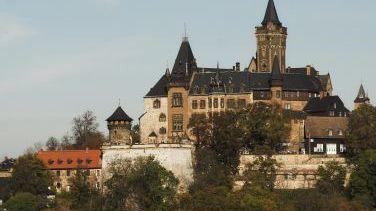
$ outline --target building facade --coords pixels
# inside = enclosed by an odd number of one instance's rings
[[[53,180],[53,185],[56,189],[57,192],[69,192],[71,188],[71,180],[79,173],[86,175],[91,186],[100,189],[102,185],[101,184],[102,171],[101,152],[100,150],[59,150],[55,151],[39,151],[36,156],[43,162],[47,170],[51,173]]]

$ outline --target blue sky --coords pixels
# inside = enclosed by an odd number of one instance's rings
[[[215,67],[218,60],[221,67],[232,67],[238,60],[245,67],[255,52],[255,44],[254,27],[262,22],[267,0],[240,0],[236,1],[220,0],[193,0],[189,1],[173,0],[148,1],[108,0],[66,0],[62,1],[40,0],[25,1],[17,0],[0,0],[0,159],[5,156],[17,156],[36,142],[44,142],[50,136],[61,137],[70,130],[72,118],[89,109],[94,111],[100,124],[100,130],[107,133],[105,120],[117,106],[119,97],[127,113],[135,119],[143,113],[143,97],[165,71],[167,63],[172,67],[184,30],[184,22],[188,27],[189,39],[199,66]],[[376,0],[318,0],[314,1],[302,0],[275,0],[280,19],[288,29],[287,64],[293,67],[311,64],[323,73],[330,72],[334,86],[334,94],[340,95],[348,108],[352,109],[352,102],[362,81],[369,93],[371,100],[376,99],[375,68],[374,62],[376,54],[376,12]]]

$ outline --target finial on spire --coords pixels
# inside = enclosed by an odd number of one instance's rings
[[[183,42],[187,42],[188,40],[187,30],[187,26],[185,22],[184,24],[184,31]]]
[[[120,108],[121,104],[121,99],[119,97],[118,101],[118,105]]]

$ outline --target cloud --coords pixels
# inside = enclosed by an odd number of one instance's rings
[[[30,37],[36,33],[37,32],[26,24],[25,25],[25,21],[20,18],[8,15],[0,14],[0,46],[7,46],[13,43],[15,43],[26,39]]]

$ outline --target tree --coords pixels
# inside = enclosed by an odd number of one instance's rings
[[[204,146],[208,146],[209,143],[212,138],[212,130],[213,126],[211,123],[213,122],[208,118],[207,118],[205,114],[193,114],[190,119],[188,126],[190,129],[191,133],[195,139],[195,144],[197,148],[200,148]]]
[[[106,197],[105,210],[122,210],[126,209],[135,210],[170,210],[175,201],[175,196],[179,182],[172,172],[167,170],[157,161],[152,157],[138,157],[133,164],[131,160],[119,159],[110,164],[109,172],[113,176],[104,183],[108,190]]]
[[[241,112],[241,124],[243,130],[243,134],[244,146],[248,149],[254,153],[259,154],[265,154],[267,151],[269,155],[274,152],[278,152],[282,150],[283,143],[286,143],[289,135],[291,125],[287,114],[283,110],[280,105],[276,104],[272,104],[272,105],[260,102],[249,105],[245,110]],[[268,149],[264,150],[267,145]]]
[[[368,150],[361,153],[359,157],[355,163],[355,168],[350,178],[349,189],[349,193],[351,198],[363,201],[367,206],[372,208],[376,208],[376,150]]]
[[[14,168],[12,175],[11,182],[11,187],[12,193],[23,192],[28,192],[35,195],[45,195],[48,189],[52,182],[49,172],[44,169],[46,169],[42,161],[37,158],[34,154],[26,154],[19,157],[16,162]]]
[[[369,149],[376,149],[376,107],[366,104],[361,106],[350,114],[348,126],[347,147],[348,155],[352,158],[356,157],[360,153]]]
[[[89,183],[88,178],[84,171],[80,170],[78,170],[74,177],[70,178],[71,190],[69,193],[69,197],[71,202],[71,208],[83,210],[93,210],[94,205],[93,207],[95,201],[98,201],[99,197],[99,194],[96,189],[92,188]]]
[[[73,119],[73,128],[72,126],[73,137],[75,141],[75,149],[84,149],[87,147],[92,148],[99,149],[104,140],[104,136],[98,131],[98,127],[99,125],[96,121],[96,117],[92,111],[87,111],[83,113],[84,114],[78,116]]]
[[[134,143],[140,143],[140,129],[139,124],[137,124],[133,126],[131,130],[131,135],[133,144]]]
[[[270,156],[260,156],[254,161],[246,165],[246,168],[243,174],[244,179],[245,183],[243,189],[247,189],[250,187],[260,187],[266,190],[270,191],[274,190],[275,183],[276,179],[277,168],[279,167],[279,163],[274,159]]]
[[[338,161],[330,161],[325,164],[325,166],[319,166],[318,171],[318,180],[316,186],[319,190],[320,192],[325,193],[342,193],[344,189],[344,186],[346,174],[346,167],[340,165]]]
[[[30,193],[20,192],[16,194],[7,201],[4,206],[7,210],[12,211],[32,211],[41,210],[40,206],[39,208],[38,205],[38,197]]]
[[[66,150],[73,149],[72,142],[72,137],[71,137],[67,134],[65,135],[61,138],[61,148],[62,150]]]
[[[54,137],[51,137],[47,140],[46,145],[46,149],[51,151],[58,150],[60,146],[58,145],[60,145],[58,140]]]

